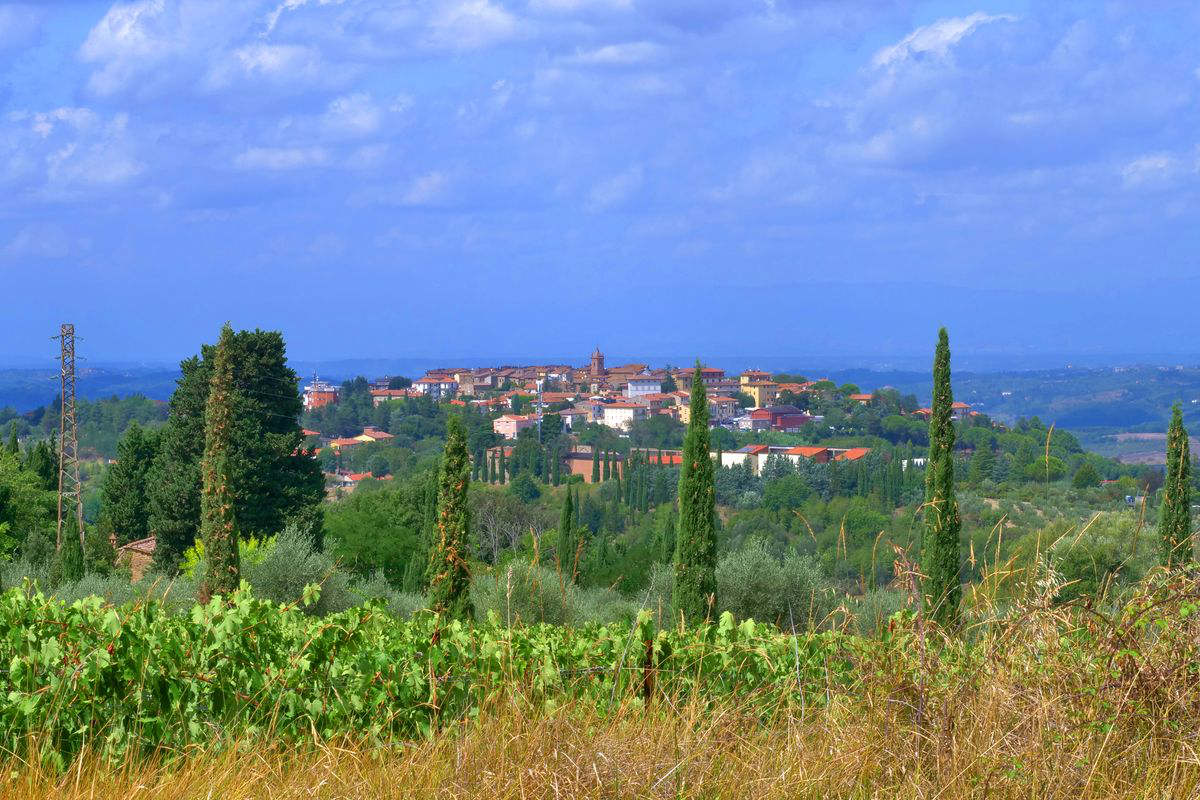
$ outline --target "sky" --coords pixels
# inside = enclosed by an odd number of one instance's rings
[[[97,361],[173,362],[215,339],[221,323],[282,330],[295,359],[585,357],[592,350],[641,355],[816,357],[861,364],[928,362],[939,324],[949,326],[954,350],[978,363],[1145,357],[1200,361],[1200,48],[1200,3],[840,0],[41,0],[0,7],[0,364],[50,361],[59,322],[76,323],[81,355]]]

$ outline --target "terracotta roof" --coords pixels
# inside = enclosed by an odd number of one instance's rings
[[[834,461],[853,461],[862,458],[871,452],[871,448],[861,447],[849,449],[835,456]]]
[[[335,448],[353,446],[362,443],[361,441],[355,438],[343,437],[335,438],[330,442],[330,446]]]
[[[807,446],[796,446],[785,451],[785,455],[798,455],[807,458],[811,458],[827,451],[827,447]]]
[[[865,393],[858,393],[849,395],[849,399],[857,401],[869,401],[873,398],[873,394]]]
[[[308,429],[302,429],[302,435],[306,437],[313,436],[321,436],[320,432]]]

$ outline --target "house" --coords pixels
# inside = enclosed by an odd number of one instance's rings
[[[769,381],[762,382],[744,383],[740,385],[740,391],[750,396],[754,406],[759,408],[767,406],[774,402],[778,398],[779,392],[779,387],[776,383]]]
[[[156,535],[129,542],[116,548],[116,534],[110,534],[110,542],[116,549],[116,566],[129,568],[131,578],[134,583],[140,580],[151,565],[156,548]]]
[[[451,376],[442,374],[428,374],[413,383],[413,389],[423,395],[429,396],[433,399],[437,400],[450,397],[458,392],[458,384]]]
[[[537,426],[541,414],[532,413],[523,415],[511,414],[502,415],[493,421],[493,431],[507,439],[516,439],[520,431]]]
[[[355,437],[355,440],[365,443],[382,442],[395,438],[392,434],[373,427],[368,427],[364,429],[363,433]]]
[[[627,431],[631,428],[634,422],[648,418],[649,414],[648,408],[644,405],[628,402],[616,402],[601,405],[601,417],[598,421],[602,424],[615,429]]]
[[[786,405],[755,409],[750,414],[751,430],[797,431],[815,418],[794,406]]]
[[[861,447],[856,448],[840,449],[835,449],[831,448],[830,452],[834,453],[834,461],[855,461],[865,457],[871,452],[871,448]]]
[[[661,379],[652,375],[638,375],[629,378],[625,390],[626,397],[631,398],[636,398],[648,395],[661,393]]]
[[[963,402],[956,402],[951,403],[951,414],[954,419],[960,421],[972,416],[971,405]]]
[[[772,375],[766,371],[749,369],[743,372],[739,377],[739,382],[743,385],[754,383],[758,383],[771,382]]]
[[[816,446],[797,446],[785,450],[783,454],[788,457],[794,462],[799,463],[801,458],[819,463],[827,463],[832,460],[833,456],[829,448]]]
[[[340,437],[334,439],[329,442],[329,446],[336,451],[345,448],[354,446],[364,442],[356,437]]]
[[[565,429],[573,430],[585,423],[588,415],[586,411],[575,408],[570,408],[559,411],[550,413],[557,413],[561,418]]]
[[[707,396],[707,402],[710,420],[710,424],[720,422],[732,418],[738,409],[738,402],[734,397],[718,396]],[[678,419],[685,424],[690,423],[690,403],[684,403],[679,406],[678,413]]]
[[[377,407],[384,403],[392,400],[405,398],[418,395],[418,391],[406,389],[393,389],[383,388],[381,389],[372,389],[370,392],[372,399],[373,406]]]
[[[339,388],[314,377],[313,382],[304,387],[302,397],[304,410],[309,411],[325,406],[337,404],[339,396]]]
[[[593,455],[591,446],[584,446],[567,451],[563,457],[563,465],[567,476],[580,475],[585,483],[592,483]],[[625,457],[619,453],[606,453],[602,451],[600,457],[602,462],[606,457],[610,460],[612,467],[617,470],[618,475],[624,476],[624,465]]]
[[[700,370],[702,383],[710,389],[714,384],[725,381],[725,373],[723,369],[708,367],[701,367]],[[695,373],[695,368],[676,370],[673,374],[679,387],[690,387]],[[736,381],[732,382],[736,385]]]
[[[849,395],[849,400],[856,402],[862,405],[866,405],[870,403],[874,396],[873,394],[867,393],[857,393]]]
[[[646,406],[649,411],[653,414],[660,413],[666,410],[675,408],[678,404],[679,398],[677,393],[668,393],[657,392],[649,394],[644,394],[637,397],[636,401]]]

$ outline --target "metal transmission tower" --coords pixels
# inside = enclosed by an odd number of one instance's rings
[[[61,401],[59,434],[58,509],[56,550],[62,551],[64,523],[73,516],[76,521],[78,534],[82,545],[84,538],[82,495],[79,471],[77,437],[75,375],[75,341],[73,324],[62,324],[60,329],[61,351]]]

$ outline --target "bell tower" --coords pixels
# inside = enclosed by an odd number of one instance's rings
[[[593,378],[597,378],[601,377],[606,373],[604,361],[604,356],[597,346],[591,356],[590,365],[590,373]]]

